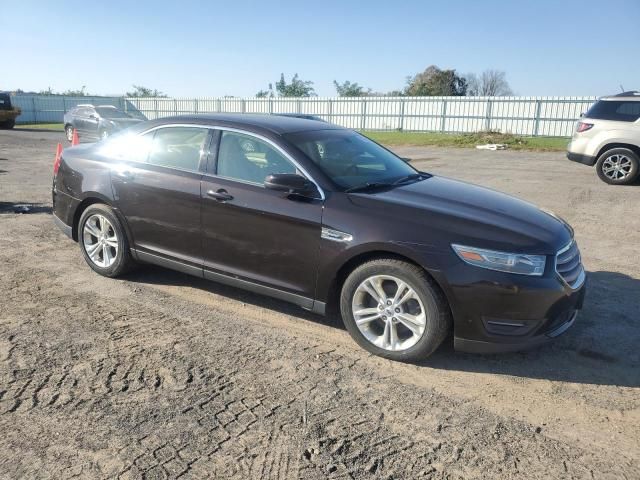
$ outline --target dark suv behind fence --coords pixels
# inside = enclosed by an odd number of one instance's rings
[[[89,140],[96,140],[108,137],[117,131],[127,128],[142,121],[141,119],[135,118],[128,113],[111,105],[106,105],[96,106],[89,104],[81,104],[69,110],[64,116],[64,126],[67,139],[71,142],[73,138],[73,134],[74,128],[77,132],[79,137],[82,141]]]

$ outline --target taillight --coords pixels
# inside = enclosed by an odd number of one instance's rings
[[[578,122],[576,131],[579,132],[584,132],[590,130],[594,125],[594,124],[583,122]]]

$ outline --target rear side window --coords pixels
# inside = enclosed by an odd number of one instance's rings
[[[204,128],[184,127],[168,127],[156,130],[155,135],[153,139],[151,151],[147,161],[152,164],[162,166],[176,168],[193,171],[198,171],[200,160],[208,133],[208,130]]]
[[[585,115],[586,118],[620,121],[633,122],[640,118],[640,101],[604,101],[602,100],[595,103],[588,111]]]
[[[278,173],[296,173],[297,169],[288,159],[272,146],[265,142],[252,136],[223,130],[218,154],[217,173],[220,176],[252,183],[262,184],[268,175]]]

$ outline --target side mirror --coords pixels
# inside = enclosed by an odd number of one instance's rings
[[[297,174],[272,174],[267,176],[264,183],[265,188],[278,191],[286,192],[292,194],[298,194],[307,196],[316,194],[317,190],[314,184],[304,177]]]

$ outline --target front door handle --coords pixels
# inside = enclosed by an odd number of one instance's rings
[[[233,196],[229,194],[226,190],[222,189],[220,189],[216,191],[212,190],[208,190],[207,193],[208,196],[217,200],[217,201],[224,202],[229,201],[233,199]]]

